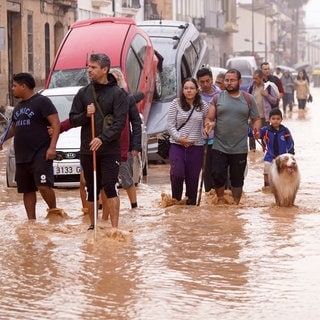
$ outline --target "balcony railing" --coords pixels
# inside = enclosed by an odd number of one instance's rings
[[[112,4],[112,0],[92,0],[91,3],[93,7],[106,7]]]

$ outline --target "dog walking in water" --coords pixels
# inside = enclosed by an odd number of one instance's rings
[[[281,207],[286,207],[293,206],[297,192],[299,188],[300,182],[300,174],[296,160],[294,156],[290,153],[286,153],[280,155],[273,160],[270,170],[269,175],[269,179],[271,191],[275,198],[276,204]]]

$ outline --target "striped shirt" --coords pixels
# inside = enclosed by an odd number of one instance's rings
[[[189,111],[184,111],[181,107],[179,98],[177,98],[172,101],[169,108],[167,120],[167,129],[170,135],[170,142],[173,143],[179,144],[178,139],[183,136],[188,137],[188,140],[193,141],[195,146],[196,145],[200,146],[203,145],[203,140],[204,120],[207,114],[208,110],[208,104],[204,101],[202,101],[203,105],[203,109],[199,111],[195,109],[187,123],[178,131],[177,128],[183,124],[187,120],[189,115],[192,111],[193,106]]]

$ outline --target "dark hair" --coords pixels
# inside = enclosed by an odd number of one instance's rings
[[[258,70],[255,70],[253,74],[256,75],[254,74],[258,75],[259,78],[263,78],[264,75],[261,69],[256,69]]]
[[[213,77],[211,69],[204,67],[203,67],[199,69],[196,74],[196,78],[199,79],[199,78],[204,76],[208,76],[212,78]]]
[[[269,119],[271,116],[278,115],[281,117],[282,120],[282,114],[281,110],[277,108],[273,108],[273,110],[272,108],[269,114]]]
[[[241,74],[239,70],[232,68],[233,69],[229,69],[225,74],[225,75],[228,74],[236,74],[237,76],[237,80],[240,80],[241,78]]]
[[[183,88],[186,82],[192,82],[195,86],[197,90],[199,89],[196,79],[192,78],[193,77],[189,77],[185,79],[184,79],[182,83],[182,88],[180,96],[180,100],[181,108],[185,111],[189,111],[191,108],[190,104],[187,102],[185,97],[183,93]],[[200,94],[199,91],[198,91],[196,95],[194,101],[193,105],[194,105],[196,111],[201,111],[203,107],[202,99]]]
[[[102,68],[107,67],[109,71],[111,63],[110,59],[106,54],[102,53],[93,53],[92,55],[91,53],[89,60],[93,62],[97,62],[100,66]]]
[[[18,73],[13,75],[13,81],[14,81],[21,85],[24,84],[30,89],[34,89],[35,87],[35,81],[33,76],[29,73]]]
[[[219,73],[216,77],[216,79],[224,79],[225,75],[225,73]]]
[[[298,70],[298,72],[297,79],[300,80],[307,80],[309,84],[309,79],[305,69],[302,69]],[[301,72],[302,72],[303,76],[302,77],[298,74]]]
[[[262,68],[262,66],[267,65],[269,65],[269,62],[263,62],[260,64],[260,68]]]

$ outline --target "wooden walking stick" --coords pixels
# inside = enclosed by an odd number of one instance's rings
[[[200,185],[199,193],[197,202],[197,206],[199,206],[201,201],[202,192],[204,177],[205,172],[206,162],[208,147],[208,140],[210,139],[206,139],[204,149],[204,153],[201,176]]]
[[[93,154],[93,175],[94,193],[94,236],[96,239],[97,221],[97,183],[96,164],[96,152],[94,149]],[[92,114],[91,117],[91,127],[92,139],[96,138],[95,137],[95,125],[94,114]]]

